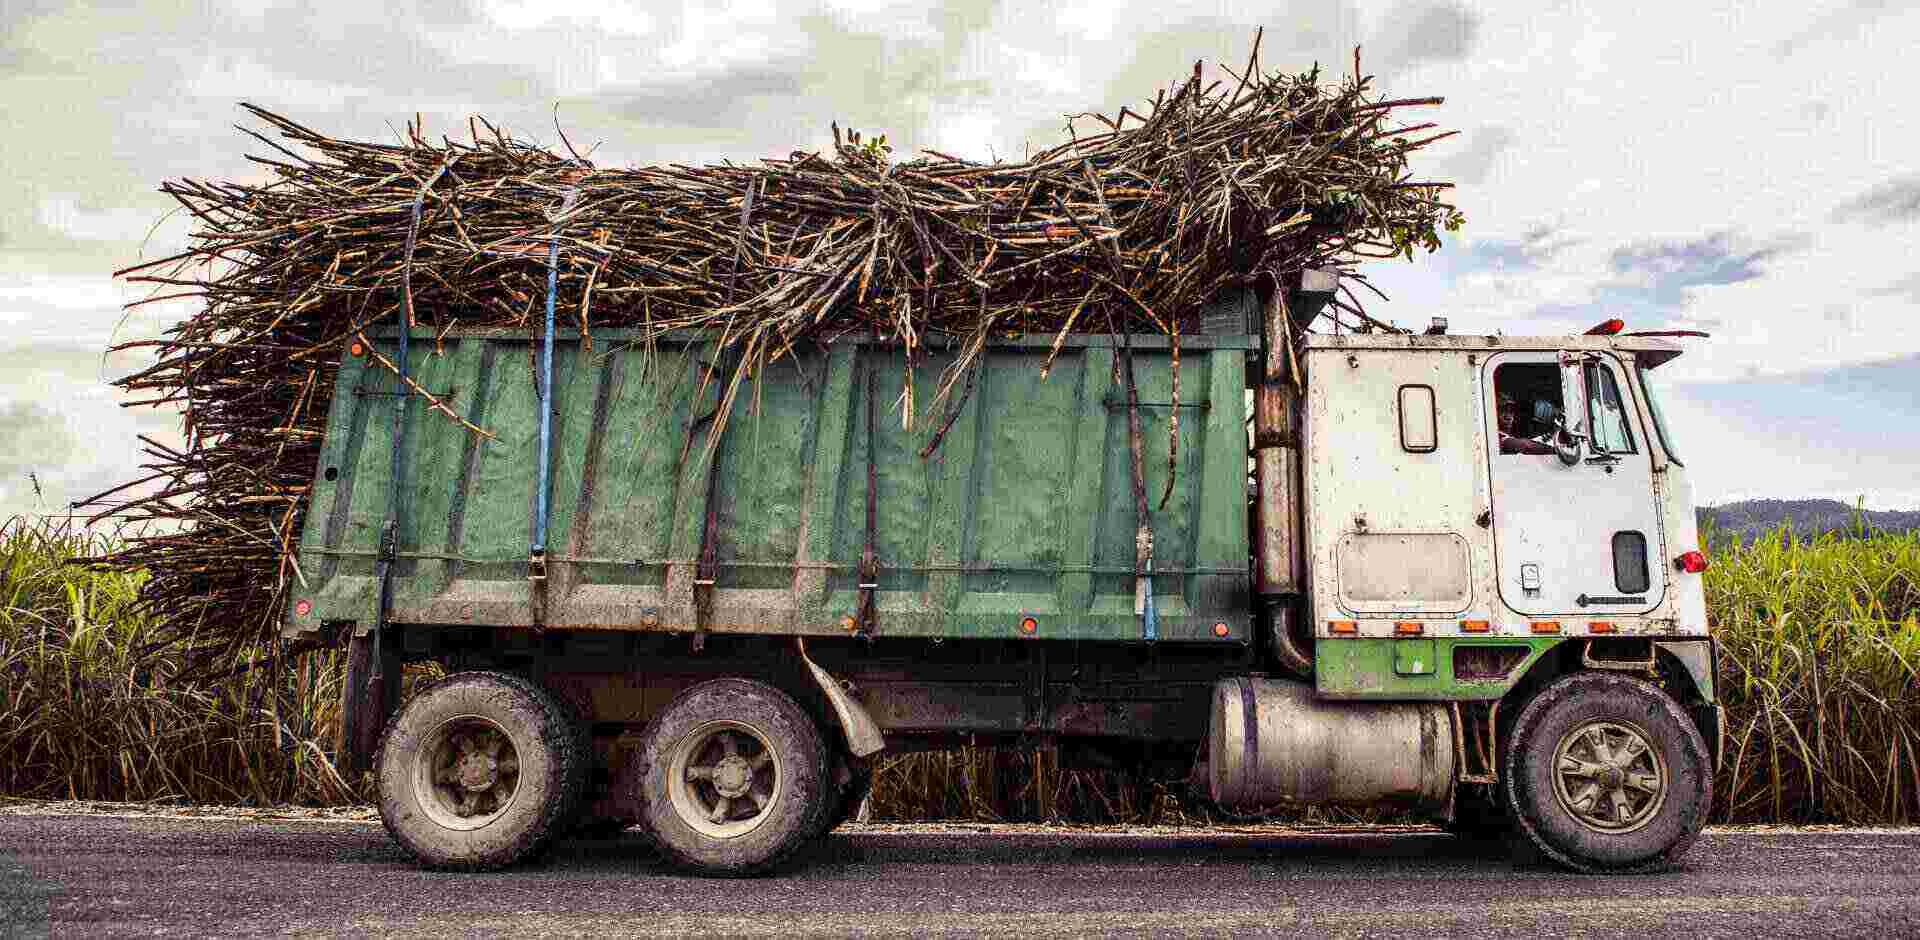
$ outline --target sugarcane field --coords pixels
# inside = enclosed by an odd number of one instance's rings
[[[1896,158],[1920,130],[1881,88],[1920,18],[1882,7],[1551,10],[1488,2],[1007,6],[994,0],[626,5],[231,3],[174,10],[44,4],[0,14],[14,199],[0,202],[0,364],[0,934],[828,934],[1748,935],[1762,924],[1837,936],[1899,936],[1920,927],[1920,318],[1920,283],[1901,237],[1920,227],[1920,183]]]

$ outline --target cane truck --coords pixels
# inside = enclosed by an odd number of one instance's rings
[[[1687,470],[1662,417],[1652,374],[1681,349],[1610,323],[1585,336],[1511,337],[1373,332],[1305,333],[1338,284],[1332,272],[1307,270],[1284,289],[1234,293],[1203,311],[1201,335],[1166,336],[994,336],[947,412],[904,428],[897,399],[905,382],[925,403],[961,349],[930,344],[914,362],[884,338],[851,335],[765,366],[716,422],[729,383],[707,380],[726,352],[710,335],[468,330],[394,332],[345,343],[301,539],[284,632],[347,644],[341,761],[374,774],[385,827],[423,865],[464,869],[509,866],[578,826],[636,826],[675,865],[714,876],[764,872],[850,817],[885,755],[975,743],[1047,749],[1065,766],[1125,767],[1177,780],[1234,813],[1323,804],[1395,807],[1467,836],[1501,835],[1580,872],[1646,871],[1673,863],[1707,820],[1723,730]],[[400,701],[404,664],[432,661],[446,674]]]

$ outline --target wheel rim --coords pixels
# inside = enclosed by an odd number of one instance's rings
[[[666,786],[674,809],[685,823],[702,834],[716,838],[736,838],[752,831],[769,818],[779,801],[783,768],[778,754],[762,734],[750,726],[735,721],[716,721],[703,724],[684,734],[675,745],[668,763]]]
[[[511,806],[519,789],[520,773],[519,754],[509,733],[499,724],[482,716],[464,715],[445,720],[427,736],[418,767],[418,788],[421,806],[429,818],[447,829],[470,830],[481,828],[501,817]]]
[[[1578,822],[1592,830],[1608,834],[1632,832],[1646,825],[1659,811],[1669,787],[1669,774],[1659,752],[1644,729],[1625,721],[1597,720],[1584,723],[1562,736],[1555,753],[1554,780],[1556,795],[1563,808]]]

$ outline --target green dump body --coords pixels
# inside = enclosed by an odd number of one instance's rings
[[[1112,381],[1119,337],[1069,336],[1046,378],[1040,376],[1052,336],[1000,340],[986,348],[971,393],[932,457],[918,454],[947,416],[928,409],[953,354],[936,349],[911,370],[898,346],[847,339],[785,358],[743,387],[716,447],[705,421],[725,389],[699,380],[717,345],[698,336],[639,345],[630,331],[555,336],[546,582],[530,581],[539,471],[538,341],[521,331],[413,332],[408,370],[419,387],[492,438],[472,433],[419,395],[399,397],[399,378],[372,356],[343,353],[288,602],[287,631],[301,634],[341,620],[367,627],[376,620],[381,527],[392,511],[397,523],[389,623],[845,636],[860,599],[859,567],[866,541],[869,453],[875,470],[876,636],[975,637],[1141,641],[1150,635],[1136,592],[1136,512],[1129,456],[1125,386]],[[1178,470],[1163,507],[1174,368],[1165,337],[1132,338],[1154,546],[1152,639],[1236,644],[1249,638],[1253,611],[1248,565],[1247,370],[1258,336],[1196,336],[1181,341]],[[398,487],[392,478],[394,410],[404,400]],[[903,383],[910,378],[917,412],[912,431],[903,429]],[[395,358],[398,335],[374,339],[381,356]],[[868,372],[873,372],[873,440],[868,434]]]

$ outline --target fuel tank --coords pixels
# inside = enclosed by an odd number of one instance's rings
[[[1454,729],[1446,706],[1436,703],[1333,702],[1318,699],[1310,685],[1281,679],[1238,677],[1218,681],[1213,694],[1208,759],[1211,798],[1222,806],[1245,809],[1304,804],[1387,805],[1422,811],[1440,810],[1449,804],[1456,775]]]

